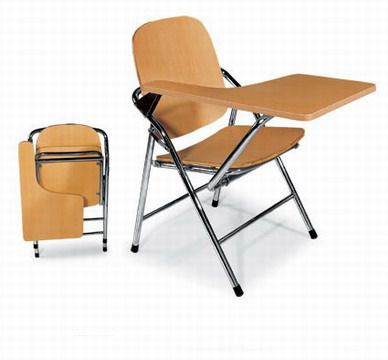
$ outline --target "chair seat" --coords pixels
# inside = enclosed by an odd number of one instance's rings
[[[230,168],[244,168],[259,165],[273,159],[294,147],[304,135],[304,129],[300,128],[274,127],[263,127],[250,142],[243,152]],[[249,130],[251,126],[228,126],[202,141],[178,152],[180,158],[185,165],[190,165],[208,167],[219,167],[236,147],[243,137]],[[157,156],[157,162],[173,163],[172,157],[168,154]]]

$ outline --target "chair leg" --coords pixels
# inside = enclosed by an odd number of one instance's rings
[[[312,224],[302,203],[296,190],[286,169],[280,157],[276,157],[276,162],[283,176],[286,181],[293,196],[296,204],[304,222],[308,230],[311,239],[316,239],[318,236],[315,230],[312,225]]]
[[[221,187],[219,187],[215,189],[212,202],[212,207],[218,207],[219,200],[221,189]]]
[[[189,178],[181,163],[176,162],[180,175],[187,190],[193,202],[199,216],[210,238],[218,256],[225,271],[232,286],[236,296],[239,297],[243,295],[243,291],[235,276],[233,271],[225,255],[210,223],[200,201],[199,200],[196,194]]]
[[[38,241],[33,241],[33,246],[35,258],[39,258],[40,256],[39,252],[39,248]]]
[[[149,134],[143,170],[139,200],[138,205],[136,221],[135,225],[134,234],[131,250],[132,252],[137,253],[139,248],[139,243],[142,226],[145,206],[148,188],[153,153],[155,142],[154,138]]]
[[[103,216],[103,251],[107,253],[107,240],[108,220],[108,207],[109,177],[109,169],[106,169],[104,179],[104,187]]]

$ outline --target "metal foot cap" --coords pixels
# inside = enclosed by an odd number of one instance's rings
[[[232,289],[234,290],[236,296],[239,297],[241,297],[244,293],[240,285],[238,285]]]

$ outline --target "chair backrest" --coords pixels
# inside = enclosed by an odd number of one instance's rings
[[[100,203],[101,179],[101,164],[97,161],[88,161],[86,162],[69,162],[47,163],[41,163],[39,169],[39,182],[42,187],[50,191],[61,193],[67,193],[78,194],[84,197],[84,206],[91,206]],[[39,135],[36,144],[36,153],[74,151],[97,151],[101,153],[101,143],[97,132],[92,128],[88,126],[76,124],[52,125],[44,129]]]
[[[36,146],[37,152],[43,152],[45,147],[74,147],[91,146],[100,147],[100,140],[96,131],[89,126],[77,124],[63,124],[59,125],[47,126],[39,135]]]
[[[155,80],[167,80],[213,87],[225,87],[224,82],[216,54],[208,33],[202,23],[196,19],[189,17],[176,17],[150,22],[138,28],[133,37],[133,48],[135,63],[140,84]],[[170,137],[182,136],[208,124],[220,118],[225,112],[227,108],[211,105],[201,104],[179,99],[170,98],[165,96],[160,101],[154,113],[155,117],[163,124]]]

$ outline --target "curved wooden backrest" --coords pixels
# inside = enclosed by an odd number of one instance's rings
[[[60,194],[47,191],[38,184],[35,174],[35,165],[33,144],[29,142],[25,141],[19,144],[19,156],[20,184],[22,207],[23,231],[23,236],[25,240],[40,240],[81,237],[83,232],[83,200],[82,196],[70,194]]]
[[[100,164],[95,161],[89,161],[87,162],[71,162],[49,163],[42,163],[39,169],[39,182],[42,187],[50,191],[61,193],[70,193],[82,195],[84,199],[84,206],[92,206],[100,203]],[[47,152],[80,151],[96,151],[101,152],[100,140],[97,132],[89,126],[76,124],[52,125],[44,129],[40,134],[37,140],[36,149],[37,153]]]
[[[100,148],[100,140],[97,132],[92,128],[86,125],[72,124],[62,124],[60,125],[55,125],[45,128],[39,135],[36,146],[37,152],[41,152],[44,147],[70,147],[95,146]]]
[[[137,30],[133,37],[133,49],[135,62],[140,85],[155,80],[167,80],[214,87],[224,87],[224,83],[215,51],[209,35],[201,22],[196,19],[188,17],[175,17],[146,23]],[[187,134],[220,118],[225,113],[226,108],[214,105],[194,103],[190,101],[164,96],[160,101],[154,113],[155,117],[164,125],[171,138]]]

